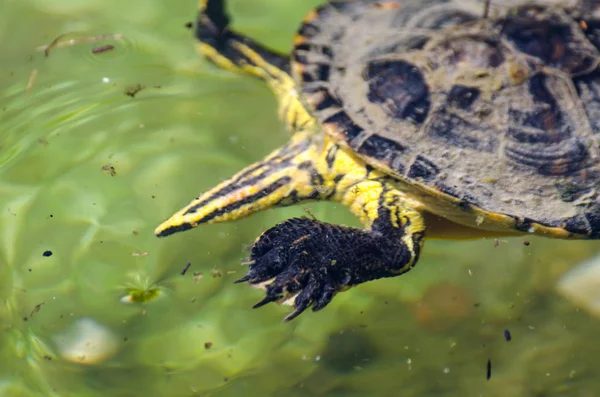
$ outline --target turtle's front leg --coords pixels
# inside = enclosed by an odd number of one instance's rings
[[[390,184],[373,180],[361,182],[351,188],[340,198],[367,226],[365,230],[331,224],[304,218],[294,218],[279,224],[263,233],[253,245],[249,260],[249,273],[237,282],[247,282],[264,288],[267,296],[253,307],[257,308],[272,301],[291,304],[296,309],[283,320],[288,321],[296,317],[310,306],[314,312],[325,307],[336,293],[367,281],[399,275],[411,269],[418,259],[423,240],[425,225],[419,212],[412,208],[412,201]]]

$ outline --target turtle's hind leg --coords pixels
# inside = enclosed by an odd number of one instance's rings
[[[291,131],[315,127],[315,122],[299,100],[294,81],[290,74],[289,57],[268,49],[251,39],[229,29],[230,20],[225,9],[225,0],[200,0],[200,12],[196,26],[195,34],[198,41],[198,52],[222,68],[240,73],[250,74],[265,81],[276,95],[279,102],[279,115]]]

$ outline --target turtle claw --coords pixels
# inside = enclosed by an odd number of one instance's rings
[[[266,296],[266,297],[257,303],[252,307],[254,309],[259,308],[267,304],[278,300],[281,297],[275,296]]]
[[[235,284],[246,282],[250,280],[251,278],[249,274],[247,274],[241,278],[234,281]]]
[[[292,320],[301,314],[311,305],[312,301],[311,297],[313,288],[308,287],[303,290],[294,300],[294,305],[295,310],[284,318],[282,322],[288,322]],[[315,310],[313,306],[313,311]]]

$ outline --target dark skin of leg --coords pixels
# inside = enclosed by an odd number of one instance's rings
[[[297,294],[294,304],[296,310],[286,317],[284,321],[292,320],[312,305],[312,310],[317,311],[328,305],[337,292],[370,280],[395,276],[408,270],[407,265],[416,259],[406,246],[401,243],[402,229],[393,228],[386,220],[376,221],[371,231],[329,224],[306,218],[294,218],[279,224],[265,232],[255,243],[251,250],[249,270],[248,274],[237,282],[256,284],[275,278],[273,282],[266,285],[266,297],[253,307],[260,307],[267,303],[281,300],[288,296]]]

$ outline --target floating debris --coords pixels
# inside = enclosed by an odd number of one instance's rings
[[[492,366],[491,361],[492,360],[488,359],[487,364],[487,370],[486,379],[489,380],[490,380],[492,372]]]
[[[205,342],[204,345],[205,349],[207,349],[207,350],[211,348],[213,346],[213,342],[209,341]]]
[[[212,273],[213,278],[218,278],[222,277],[222,272],[216,269],[212,269],[214,270],[211,270],[211,275]]]
[[[49,56],[50,50],[56,46],[57,46],[58,42],[65,34],[61,34],[57,36],[56,36],[50,44],[46,46],[46,47],[44,50],[44,56],[47,57]]]
[[[194,278],[194,284],[197,284],[203,277],[203,273],[201,272],[195,272],[194,274],[193,272]]]
[[[53,252],[49,250],[47,250],[43,252],[43,256],[45,257],[49,257],[53,255]]]
[[[494,246],[495,248],[499,246],[501,242],[502,243],[509,243],[507,242],[509,241],[505,240],[494,239]]]
[[[315,215],[313,214],[309,208],[304,208],[304,211],[315,221],[317,221],[317,219]]]
[[[45,56],[48,57],[50,50],[56,48],[60,48],[84,43],[100,41],[107,40],[118,40],[123,38],[123,35],[119,33],[117,34],[107,34],[94,36],[82,37],[61,41],[59,40],[67,35],[74,33],[72,32],[58,35],[50,44],[42,46],[35,49],[38,51],[43,51]]]
[[[46,302],[41,302],[35,306],[28,316],[24,317],[24,321],[27,321],[31,319],[35,314],[39,312],[41,308],[45,303]]]
[[[531,242],[530,244],[530,241],[525,241],[522,243],[526,246],[530,246]]]
[[[142,85],[138,83],[139,84],[133,85],[135,86],[130,86],[125,89],[124,94],[132,98],[136,97],[134,96],[146,87]]]
[[[293,241],[291,245],[294,246],[307,239],[311,237],[311,234],[307,234],[307,235],[302,236],[299,238]]]
[[[108,173],[111,176],[116,176],[116,170],[114,166],[110,164],[106,164],[101,167],[101,171]]]
[[[185,22],[184,27],[188,29],[192,29],[193,27],[193,21],[192,23],[191,21],[186,23]]]
[[[186,274],[187,270],[190,268],[191,264],[191,263],[188,262],[185,266],[180,273],[182,276]]]
[[[25,100],[28,97],[33,87],[33,86],[38,74],[38,69],[33,69],[30,74],[29,78],[25,91]]]
[[[507,329],[505,329],[504,332],[504,336],[506,341],[511,341],[512,339],[512,337],[510,331]]]
[[[92,49],[92,53],[95,54],[100,54],[109,51],[113,50],[115,47],[112,45],[108,44],[108,45],[101,46],[99,47],[95,47]]]

